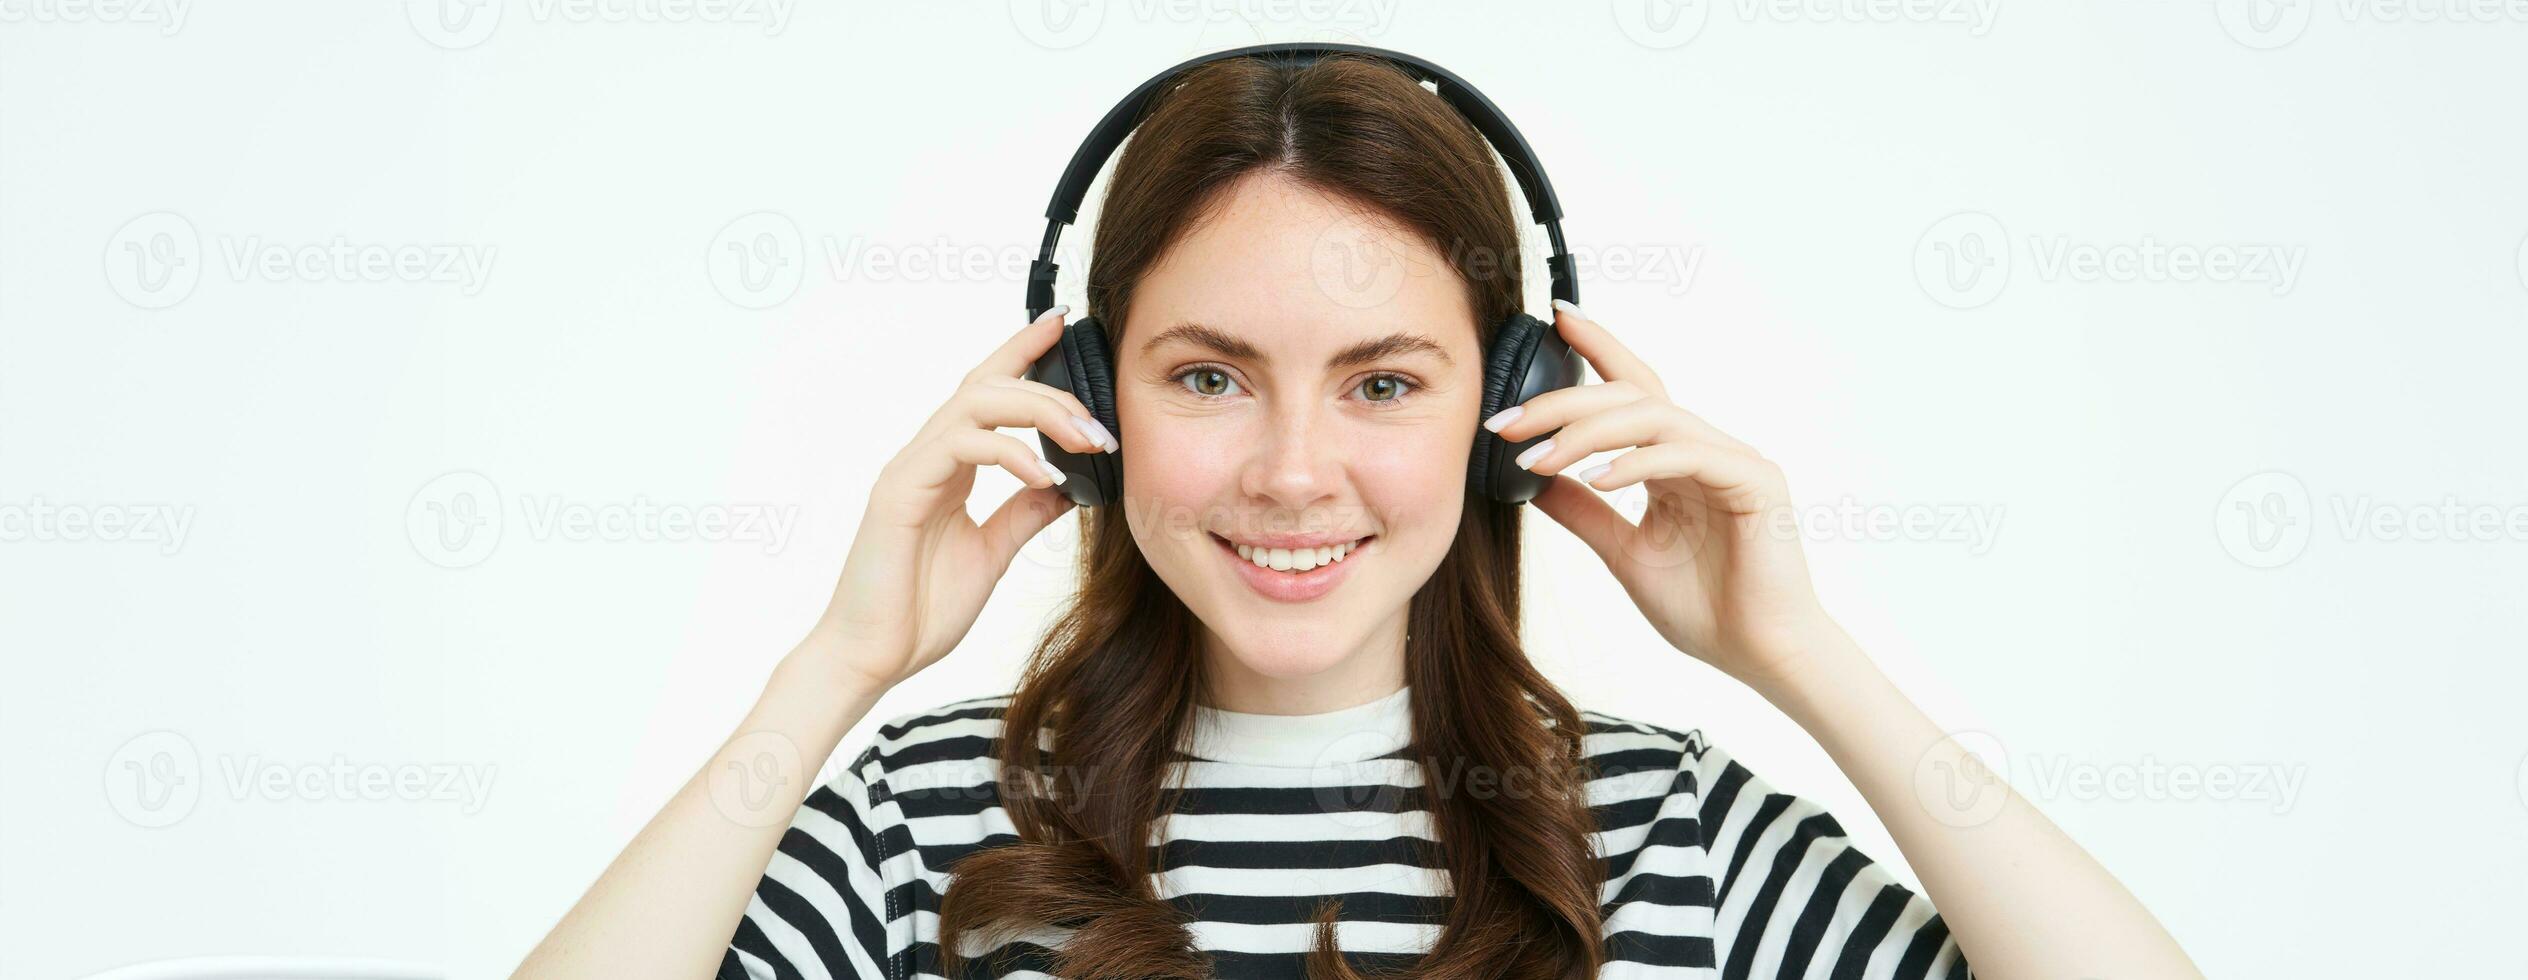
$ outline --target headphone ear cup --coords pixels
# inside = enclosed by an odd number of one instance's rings
[[[1584,378],[1584,362],[1550,324],[1522,312],[1514,314],[1499,327],[1487,354],[1481,420],[1550,391],[1576,386]],[[1551,436],[1559,428],[1512,443],[1487,429],[1478,429],[1469,464],[1469,491],[1503,503],[1523,503],[1539,495],[1552,478],[1515,465],[1517,454]]]
[[[1063,334],[1030,368],[1024,377],[1069,392],[1091,411],[1095,419],[1112,433],[1122,431],[1115,417],[1112,363],[1102,325],[1093,315],[1066,323]],[[1044,457],[1068,478],[1057,487],[1080,508],[1100,506],[1122,499],[1120,452],[1074,453],[1040,432],[1038,436]]]

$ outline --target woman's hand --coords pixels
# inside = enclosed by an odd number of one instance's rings
[[[1811,587],[1781,469],[1751,448],[1670,401],[1658,375],[1603,328],[1557,300],[1556,326],[1564,340],[1588,361],[1603,382],[1549,392],[1494,417],[1511,419],[1495,430],[1511,443],[1560,428],[1554,437],[1531,448],[1522,466],[1549,475],[1592,454],[1635,447],[1573,478],[1557,475],[1534,503],[1577,535],[1599,555],[1660,634],[1677,647],[1769,695],[1802,672],[1812,651],[1823,656],[1840,630],[1824,612]],[[1638,527],[1588,488],[1613,490],[1643,483],[1650,499]]]
[[[1020,438],[994,431],[1001,427],[1032,427],[1073,452],[1113,451],[1117,443],[1071,393],[1023,378],[1028,367],[1062,335],[1066,307],[1056,306],[1018,332],[962,379],[957,389],[880,471],[832,599],[805,649],[880,693],[939,659],[960,641],[1021,546],[1074,504],[1056,487],[1060,474]],[[998,465],[1026,484],[978,527],[967,511],[977,465]]]

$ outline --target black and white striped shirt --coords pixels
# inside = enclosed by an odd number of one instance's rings
[[[1967,978],[1966,963],[1933,906],[1855,848],[1833,819],[1813,802],[1777,792],[1700,736],[1586,711],[1585,748],[1597,776],[1586,786],[1609,876],[1602,891],[1607,978]],[[1157,896],[1181,909],[1220,977],[1299,977],[1314,936],[1313,917],[1322,899],[1339,897],[1338,948],[1364,969],[1398,965],[1429,949],[1445,919],[1448,873],[1420,853],[1433,832],[1417,797],[1423,773],[1403,752],[1410,733],[1409,688],[1361,706],[1305,717],[1199,710],[1177,808],[1159,829],[1163,870],[1154,876]],[[809,795],[780,843],[723,958],[718,980],[938,977],[937,908],[955,859],[1017,838],[997,800],[993,743],[1007,695],[951,704],[889,721],[868,748]],[[1043,977],[1064,933],[1049,929],[1014,940],[995,977]]]

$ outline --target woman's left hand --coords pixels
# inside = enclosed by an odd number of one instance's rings
[[[1497,432],[1511,443],[1561,427],[1554,437],[1531,448],[1521,465],[1547,475],[1595,453],[1626,450],[1609,461],[1572,477],[1558,474],[1533,503],[1596,551],[1659,633],[1677,647],[1769,695],[1801,674],[1811,651],[1822,653],[1839,630],[1823,610],[1810,583],[1782,471],[1758,452],[1672,402],[1656,373],[1598,324],[1557,301],[1556,326],[1564,340],[1591,365],[1603,382],[1549,392],[1530,400]],[[1649,503],[1638,526],[1591,490],[1614,490],[1644,483]]]

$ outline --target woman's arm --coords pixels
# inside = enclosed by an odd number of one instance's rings
[[[1886,677],[1844,631],[1830,621],[1823,622],[1797,674],[1766,683],[1757,689],[1819,742],[1861,793],[1889,831],[1980,978],[2178,978],[2202,975],[2152,914],[2087,852],[1947,735]]]
[[[513,974],[513,980],[614,980],[633,977],[707,978],[715,974],[757,884],[796,811],[816,783],[816,770],[882,694],[835,665],[844,662],[828,638],[811,637],[781,661],[757,702],[732,734],[644,827]]]
[[[907,445],[881,467],[828,607],[808,636],[779,665],[746,719],[636,837],[517,970],[513,979],[666,977],[693,980],[712,976],[794,814],[815,786],[814,773],[884,692],[941,658],[962,639],[1019,549],[1074,504],[1056,486],[1065,478],[1025,443],[996,429],[1032,427],[1074,453],[1112,452],[1119,447],[1072,394],[1021,377],[1060,336],[1067,307],[1057,305],[1011,337],[971,372]],[[1027,484],[978,525],[966,510],[978,465],[998,465]]]
[[[1822,744],[1888,827],[1977,975],[1995,980],[2186,977],[2199,975],[2169,934],[2112,876],[2033,808],[1988,773],[1892,685],[1823,609],[1810,583],[1784,474],[1756,450],[1672,402],[1655,371],[1577,308],[1557,300],[1556,328],[1606,382],[1547,392],[1486,422],[1513,443],[1554,431],[1519,459],[1519,465],[1547,475],[1599,451],[1622,453],[1573,477],[1555,476],[1534,503],[1593,548],[1664,639],[1766,695]],[[1917,793],[1917,772],[1976,782],[1975,811],[1951,811],[1946,793]],[[1637,526],[1595,494],[1636,484],[1644,485],[1649,503]]]

